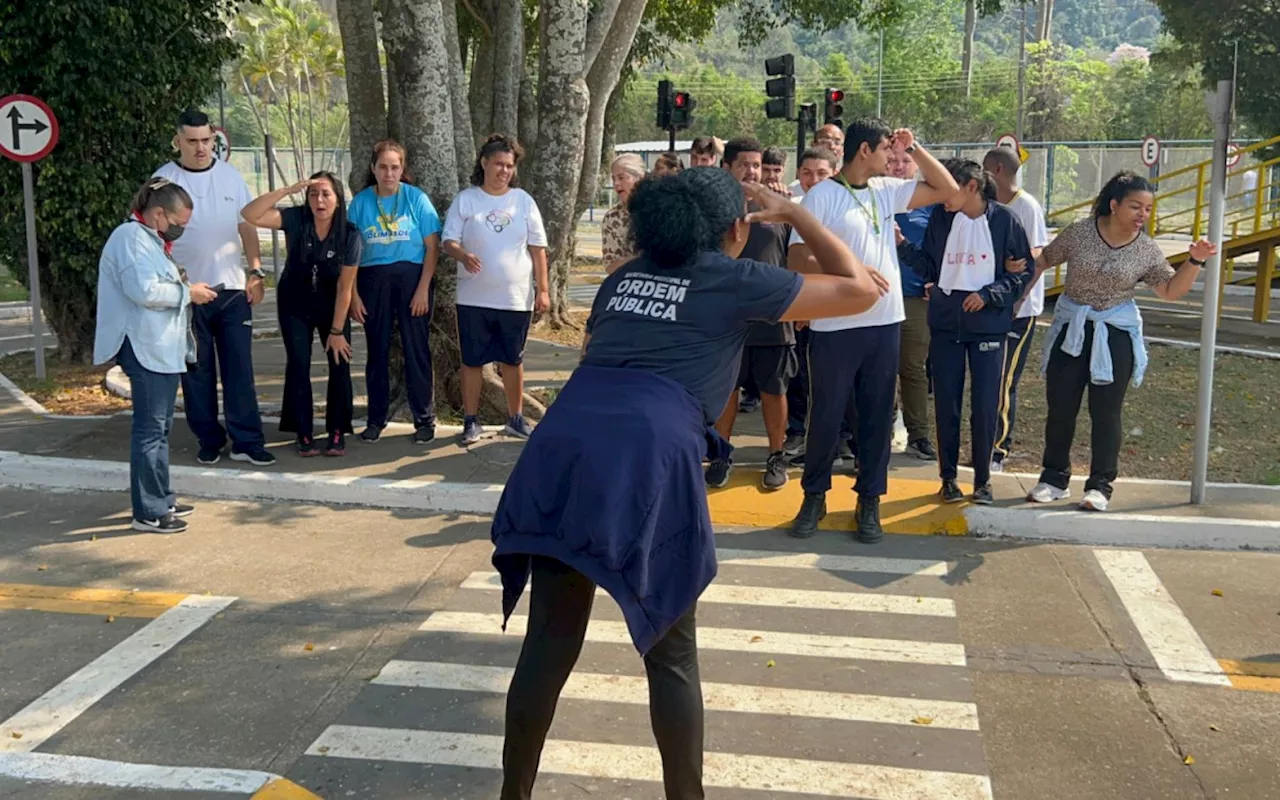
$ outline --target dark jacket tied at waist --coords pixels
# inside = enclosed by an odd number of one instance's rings
[[[533,433],[506,484],[492,525],[493,563],[502,577],[504,628],[530,577],[532,556],[539,555],[562,561],[606,590],[621,607],[636,649],[644,655],[692,605],[714,578],[717,567],[702,466],[703,454],[726,458],[729,446],[705,425],[702,409],[693,394],[673,380],[640,370],[582,366],[577,369]]]

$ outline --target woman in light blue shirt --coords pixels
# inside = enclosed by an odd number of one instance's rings
[[[426,444],[435,437],[432,364],[428,341],[434,296],[432,284],[437,265],[441,225],[437,212],[425,193],[411,184],[405,166],[406,152],[399,143],[387,140],[374,145],[366,187],[352,199],[347,218],[361,231],[363,242],[355,296],[352,301],[352,318],[364,325],[368,348],[366,375],[368,398],[368,425],[360,435],[363,442],[376,442],[388,421],[390,385],[389,352],[394,319],[399,326],[403,349],[406,389],[415,427],[414,443]]]
[[[209,303],[218,293],[204,283],[189,284],[170,254],[172,243],[180,237],[192,214],[193,200],[183,188],[163,178],[148,179],[133,200],[130,218],[113,231],[100,258],[94,364],[115,360],[130,378],[133,407],[130,468],[133,530],[179,533],[188,526],[181,518],[194,511],[191,505],[178,504],[170,486],[168,441],[180,377],[196,359],[195,341],[190,328],[190,305]]]

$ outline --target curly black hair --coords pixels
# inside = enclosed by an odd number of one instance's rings
[[[1125,170],[1115,174],[1103,187],[1095,201],[1093,211],[1096,218],[1108,217],[1112,212],[1111,205],[1113,201],[1120,203],[1131,194],[1138,192],[1155,193],[1155,187],[1149,180],[1132,171]]]
[[[658,267],[675,268],[688,264],[702,252],[721,250],[723,236],[745,213],[745,196],[740,184],[726,169],[710,167],[686,169],[677,175],[644,179],[635,189],[629,203],[633,231],[638,248]]]

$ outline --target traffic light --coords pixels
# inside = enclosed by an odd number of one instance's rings
[[[687,92],[675,92],[673,97],[671,121],[672,127],[676,130],[683,130],[691,127],[694,119],[693,112],[697,104],[695,99]]]
[[[769,97],[765,105],[766,114],[768,119],[795,119],[795,97],[794,56],[789,53],[765,60],[766,75],[771,76],[766,83],[766,93]]]
[[[671,81],[663,80],[658,83],[657,94],[657,105],[656,124],[659,129],[664,130],[671,128],[673,108],[673,86]]]
[[[839,127],[843,128],[842,120],[844,109],[842,103],[846,95],[843,90],[833,88],[829,88],[825,90],[824,124],[833,124]]]

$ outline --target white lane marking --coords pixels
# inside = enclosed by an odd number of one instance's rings
[[[876,573],[909,576],[946,576],[949,572],[947,562],[928,560],[864,556],[846,556],[808,553],[784,553],[775,551],[744,550],[720,547],[717,551],[718,564],[771,567],[810,568],[824,570]]]
[[[977,707],[969,703],[873,695],[797,690],[754,685],[702,682],[705,707],[709,710],[890,724],[913,725],[916,717],[932,718],[931,728],[979,731]],[[513,670],[509,668],[466,664],[393,660],[384,666],[372,683],[393,686],[502,694],[507,693]],[[648,679],[637,676],[573,672],[564,688],[562,698],[649,706]]]
[[[982,775],[764,756],[709,752],[704,755],[704,784],[711,787],[877,800],[919,800],[923,798],[947,798],[951,800],[989,800],[992,796],[989,778]],[[336,725],[328,727],[305,753],[312,756],[458,766],[488,769],[500,769],[503,738],[498,736]],[[662,765],[656,748],[557,740],[547,740],[538,769],[542,772],[605,779],[662,782]]]
[[[697,632],[698,644],[701,649],[786,655],[897,662],[962,667],[966,665],[964,645],[904,640],[820,635],[773,631],[699,627]],[[433,613],[420,627],[419,631],[487,635],[502,635],[502,615],[446,611]],[[632,644],[632,639],[624,622],[592,619],[586,631],[586,641],[613,644]],[[527,616],[511,615],[505,636],[524,636],[527,625]]]
[[[180,642],[237,599],[226,597],[190,595],[162,614],[0,724],[0,752],[31,752],[101,699]],[[14,738],[13,733],[20,733],[22,738]]]
[[[279,777],[271,773],[251,770],[192,767],[181,767],[131,763],[68,755],[44,753],[0,753],[0,775],[19,780],[162,791],[200,791],[234,793],[250,795]]]
[[[956,617],[954,602],[950,599],[873,593],[856,593],[720,584],[712,583],[697,600],[701,603],[728,604],[818,610],[883,613],[941,617]],[[492,572],[474,572],[462,583],[461,588],[479,590],[502,590],[500,575]],[[597,589],[597,596],[608,596],[604,589]]]
[[[1162,583],[1141,552],[1132,550],[1093,550],[1094,554],[1160,669],[1170,680],[1230,687],[1230,681],[1196,631]]]

